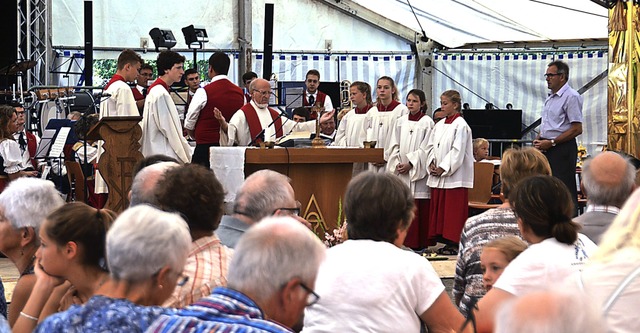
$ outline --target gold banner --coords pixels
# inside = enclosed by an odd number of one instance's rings
[[[636,157],[640,156],[640,145],[638,141],[640,137],[640,122],[638,118],[638,110],[640,110],[640,71],[638,67],[640,56],[640,7],[630,2],[619,1],[609,12],[609,63],[608,86],[608,150],[624,151]]]

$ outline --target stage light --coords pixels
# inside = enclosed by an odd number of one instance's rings
[[[207,32],[205,28],[200,26],[189,25],[189,26],[182,28],[182,30],[185,40],[185,42],[189,48],[203,48],[204,43],[208,42],[208,36]],[[196,44],[195,47],[191,45]]]
[[[161,48],[165,48],[169,50],[177,44],[176,40],[171,30],[167,29],[154,28],[150,30],[149,34],[153,41],[157,52]]]

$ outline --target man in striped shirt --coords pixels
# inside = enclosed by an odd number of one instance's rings
[[[241,239],[235,250],[234,259],[229,268],[228,287],[218,287],[208,296],[172,315],[161,315],[146,332],[291,332],[291,328],[301,324],[305,307],[314,305],[320,297],[313,291],[319,266],[324,259],[326,249],[317,237],[308,229],[291,217],[272,217],[264,220],[249,229]]]

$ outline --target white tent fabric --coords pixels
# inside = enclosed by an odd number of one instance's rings
[[[468,103],[472,109],[483,109],[486,103],[491,103],[503,110],[507,103],[512,103],[515,109],[523,109],[523,124],[528,125],[540,118],[545,99],[549,92],[543,75],[549,62],[557,59],[567,62],[570,68],[569,83],[577,91],[608,68],[607,54],[602,52],[583,52],[585,53],[543,54],[482,54],[465,53],[437,55],[434,60],[433,101],[434,108],[440,104],[439,98],[441,93],[448,89],[454,89],[460,92],[464,103]],[[607,134],[607,80],[603,79],[582,94],[584,99],[583,110],[583,134],[577,138],[592,154],[598,146],[606,142]]]
[[[371,84],[374,96],[377,78],[387,75],[393,78],[396,83],[402,101],[409,90],[416,87],[416,80],[415,61],[413,55],[330,55],[282,55],[273,55],[273,71],[280,81],[304,81],[307,70],[315,68],[320,72],[322,81],[339,82],[343,80],[356,81],[363,81]],[[254,68],[257,73],[262,73],[263,59],[263,54],[256,54],[253,60]]]
[[[453,48],[469,44],[493,42],[542,41],[582,39],[607,38],[608,13],[606,9],[588,0],[565,0],[561,1],[543,0],[415,0],[411,2],[427,36],[445,46]],[[417,32],[422,31],[405,0],[352,0],[357,3]]]

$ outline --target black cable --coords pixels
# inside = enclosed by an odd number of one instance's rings
[[[590,12],[577,9],[569,7],[559,5],[545,2],[536,0],[528,0],[531,2],[537,3],[550,6],[564,9],[581,13],[595,16],[600,17],[608,18],[608,15],[602,15]]]
[[[407,3],[411,10],[422,32],[423,37],[421,38],[424,42],[425,41],[427,40],[423,40],[427,38],[423,27],[422,27],[420,22],[415,12],[413,7],[410,3],[410,0],[407,0]]]
[[[454,82],[473,94],[474,95],[476,96],[487,103],[491,103],[490,101],[484,98],[473,91],[472,90],[453,78],[445,73],[434,66],[432,68],[444,75],[446,77],[450,79]]]

